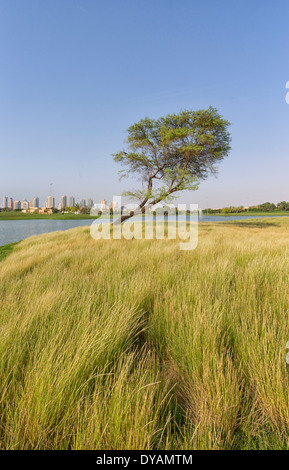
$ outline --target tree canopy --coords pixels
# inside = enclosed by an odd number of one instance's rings
[[[197,190],[200,181],[206,179],[209,175],[216,172],[216,166],[229,152],[231,139],[228,130],[230,123],[222,118],[216,108],[195,111],[187,110],[182,111],[178,114],[170,114],[155,120],[146,117],[128,128],[127,149],[114,154],[114,160],[121,163],[125,168],[121,172],[122,177],[134,175],[141,181],[141,187],[122,193],[139,201],[138,212],[144,212],[148,204],[152,206],[163,200],[168,200],[177,192],[185,190]],[[123,216],[122,221],[130,216]]]

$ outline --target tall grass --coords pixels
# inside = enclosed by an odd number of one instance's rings
[[[13,252],[0,264],[0,449],[288,449],[289,403],[288,373],[285,361],[285,345],[288,339],[289,279],[289,224],[286,219],[270,219],[260,222],[255,220],[237,223],[201,224],[198,247],[193,251],[180,251],[178,242],[173,240],[92,240],[87,227],[30,238],[14,247]]]

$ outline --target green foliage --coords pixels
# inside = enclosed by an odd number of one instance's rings
[[[289,211],[289,202],[283,201],[281,203],[280,201],[277,205],[277,209],[279,210],[282,210]]]
[[[16,242],[17,243],[13,243],[2,246],[0,246],[0,261],[1,261],[8,256],[12,252],[14,248],[18,243]]]
[[[141,189],[136,189],[123,193],[140,201],[140,209],[144,208],[146,204],[153,205],[162,200],[168,201],[176,192],[187,190],[194,190],[198,188],[199,181],[207,178],[210,173],[216,173],[216,166],[230,151],[230,135],[228,131],[229,122],[225,120],[220,116],[215,108],[210,107],[206,110],[192,111],[185,110],[177,114],[171,114],[156,120],[147,118],[141,120],[128,128],[128,151],[123,150],[113,155],[115,161],[120,163],[126,168],[120,172],[121,177],[134,175],[141,179],[142,185]]]
[[[265,212],[270,212],[276,210],[276,208],[275,204],[269,202],[265,202],[267,203],[264,203],[258,206],[258,209]]]
[[[33,219],[31,220],[38,219],[45,219],[64,220],[62,219],[75,220],[84,219],[97,218],[99,214],[95,214],[95,216],[91,216],[88,214],[76,214],[73,212],[67,213],[63,213],[58,211],[54,214],[50,214],[44,213],[46,214],[28,213],[18,212],[14,211],[6,212],[2,211],[4,212],[0,212],[0,220],[22,220]]]
[[[89,215],[90,213],[90,208],[86,207],[82,207],[82,209],[81,207],[79,211],[80,213],[81,214],[85,214]]]
[[[244,206],[232,206],[221,208],[216,209],[208,208],[204,209],[205,212],[209,214],[237,214],[249,212],[251,213],[258,214],[264,213],[269,214],[269,213],[273,215],[276,214],[280,215],[286,213],[286,211],[289,211],[289,202],[283,201],[275,205],[274,203],[266,202],[259,205],[250,206],[245,208]]]
[[[244,211],[244,207],[242,206],[235,207],[229,206],[231,207],[226,207],[221,209],[221,213],[227,214],[230,213],[240,213]]]

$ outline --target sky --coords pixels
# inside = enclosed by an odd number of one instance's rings
[[[289,105],[286,101],[286,84],[289,80],[289,1],[283,0],[135,0],[0,0],[0,195],[22,200],[38,196],[42,205],[49,194],[51,182],[53,194],[58,202],[62,193],[79,199],[91,197],[97,203],[103,198],[111,201],[113,197],[140,184],[135,180],[119,180],[119,167],[111,155],[125,148],[126,128],[144,117],[156,118],[185,109],[196,110],[214,106],[231,124],[232,148],[229,155],[218,166],[218,175],[201,182],[198,191],[182,193],[177,202],[199,204],[200,208],[236,205],[252,205],[268,201],[276,203],[283,200],[289,201]]]

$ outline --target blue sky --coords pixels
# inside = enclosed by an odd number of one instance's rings
[[[62,193],[81,198],[91,197],[97,202],[104,197],[109,201],[123,190],[137,185],[132,181],[118,181],[118,166],[110,155],[123,148],[126,128],[145,116],[154,118],[183,109],[203,109],[213,105],[231,123],[232,147],[230,155],[220,164],[218,178],[212,177],[201,184],[197,192],[183,194],[178,202],[197,203],[202,207],[218,207],[241,204],[246,205],[269,201],[289,200],[289,105],[285,102],[286,84],[289,79],[289,4],[287,0],[102,0],[0,0],[0,194],[20,199],[39,196],[42,204],[49,193],[49,184],[53,181],[53,193],[58,201]]]

